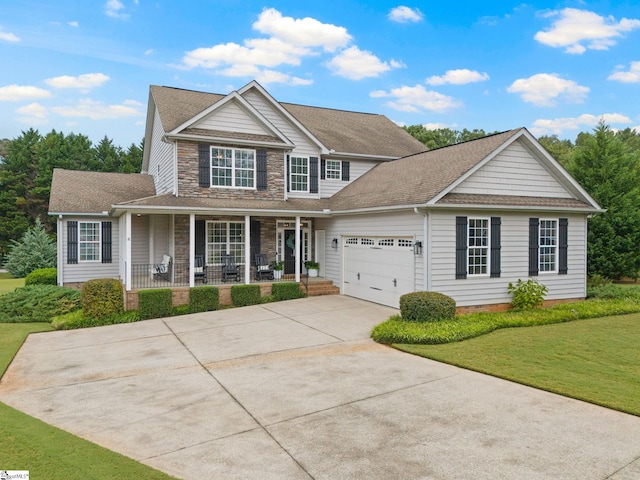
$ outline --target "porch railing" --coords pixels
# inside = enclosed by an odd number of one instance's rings
[[[189,263],[171,263],[166,272],[162,272],[162,269],[158,269],[158,264],[133,264],[131,284],[133,289],[163,288],[189,286]],[[244,273],[245,265],[238,265],[238,276],[232,275],[223,276],[222,265],[214,265],[206,267],[206,283],[205,279],[205,272],[195,272],[195,285],[213,285],[240,284],[244,283]],[[294,280],[294,274],[285,274],[278,278],[271,279],[264,275],[256,276],[256,266],[250,266],[250,283],[260,283],[289,282]]]

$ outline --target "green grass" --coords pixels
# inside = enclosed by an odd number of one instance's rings
[[[398,349],[411,353],[563,395],[640,416],[640,355],[637,350],[640,343],[640,313],[525,328],[508,328],[462,342],[439,345],[393,345]]]
[[[174,478],[135,461],[77,437],[18,411],[0,402],[0,461],[2,470],[28,470],[32,478],[62,478],[70,480],[100,479],[109,480],[127,480],[133,478],[147,480],[165,480]],[[52,330],[48,323],[29,323],[27,324],[0,324],[0,376],[4,373],[9,364],[29,333]]]
[[[16,279],[12,277],[9,273],[5,272],[0,272],[0,295],[5,293],[12,292],[16,288],[23,287],[25,279],[24,278],[20,279]]]

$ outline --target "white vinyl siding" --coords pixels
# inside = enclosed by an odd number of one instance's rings
[[[431,290],[446,294],[454,298],[458,306],[484,305],[512,302],[507,290],[508,283],[528,279],[528,256],[529,214],[516,214],[508,212],[491,212],[491,216],[501,216],[501,276],[497,278],[490,278],[486,276],[455,279],[455,215],[468,215],[464,210],[456,212],[432,212],[430,216],[431,256]],[[568,235],[568,275],[550,274],[538,277],[538,280],[549,288],[548,300],[568,298],[583,298],[586,294],[586,240],[585,217],[580,215],[561,215],[569,218]]]
[[[97,278],[119,278],[119,265],[118,261],[119,255],[119,218],[100,217],[98,220],[96,217],[68,217],[58,224],[62,228],[58,232],[58,236],[61,240],[62,263],[63,269],[63,277],[62,281],[65,283],[78,283]],[[67,247],[68,235],[67,223],[70,219],[78,221],[78,230],[79,232],[81,222],[95,222],[112,221],[112,263],[102,263],[99,261],[80,261],[76,264],[67,264]]]
[[[350,165],[350,170],[349,181],[342,181],[341,176],[337,179],[330,179],[326,178],[320,181],[319,188],[321,198],[328,198],[333,195],[371,169],[376,166],[379,162],[355,159],[349,159]]]
[[[216,131],[233,132],[241,132],[249,134],[262,135],[273,135],[273,133],[266,129],[259,120],[242,107],[235,101],[230,101],[220,108],[196,122],[192,127],[193,128]]]
[[[140,216],[132,215],[131,220],[131,226],[132,230],[131,235],[131,258],[132,264],[146,264],[151,263],[149,259],[149,238],[150,230],[149,226],[150,220],[150,216]]]
[[[569,193],[543,166],[520,142],[516,141],[482,167],[459,185],[453,189],[453,193],[470,194],[487,194],[527,196],[565,198],[572,198]]]
[[[157,194],[172,193],[174,189],[174,145],[171,143],[167,143],[162,140],[164,133],[158,112],[156,109],[152,135],[151,148],[149,158],[149,162],[148,173],[153,176]]]

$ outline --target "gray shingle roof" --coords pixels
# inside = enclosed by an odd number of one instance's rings
[[[593,207],[587,203],[576,199],[570,198],[539,197],[506,195],[500,195],[460,194],[451,193],[444,196],[437,204],[474,205],[484,205],[491,206],[495,205],[502,206],[502,205],[551,208],[572,209],[588,209],[593,210]]]
[[[424,145],[383,115],[372,114],[281,103],[283,107],[328,148],[337,152],[398,158],[426,150]],[[167,87],[151,86],[150,91],[157,108],[165,132],[172,131],[225,97],[224,95],[193,91]]]
[[[151,175],[97,172],[57,169],[53,173],[49,205],[49,213],[81,213],[98,214],[110,210],[113,204],[155,195],[155,188],[153,179]]]
[[[475,140],[414,155],[377,165],[353,183],[347,186],[332,197],[330,203],[332,210],[346,210],[401,205],[421,205],[427,203],[512,137],[523,129],[516,129]]]

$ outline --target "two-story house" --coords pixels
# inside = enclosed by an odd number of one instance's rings
[[[426,153],[424,146],[384,116],[277,102],[259,83],[251,82],[238,91],[223,95],[154,86],[150,88],[142,174],[120,174],[54,170],[49,212],[58,217],[58,284],[78,284],[95,277],[120,278],[128,292],[158,286],[193,286],[199,280],[222,284],[222,257],[230,254],[240,270],[234,281],[249,283],[263,280],[256,276],[255,254],[283,262],[285,279],[300,281],[306,259],[319,262],[321,276],[330,280],[345,294],[397,307],[399,295],[416,290],[434,290],[453,296],[460,306],[509,304],[508,282],[534,275],[549,287],[551,301],[586,297],[586,220],[601,208],[525,129],[518,129]]]

